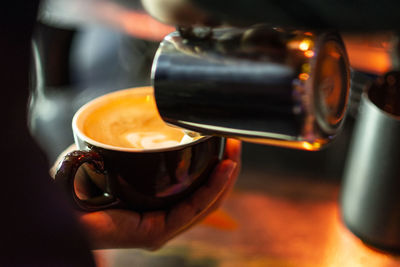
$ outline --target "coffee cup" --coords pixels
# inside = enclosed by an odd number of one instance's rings
[[[124,208],[142,211],[165,209],[186,197],[205,182],[218,162],[222,159],[225,146],[225,138],[215,136],[204,136],[165,124],[158,113],[151,86],[117,91],[102,96],[91,101],[80,108],[74,116],[72,123],[74,138],[78,150],[68,153],[58,166],[55,176],[55,183],[60,185],[73,205],[80,210],[91,211],[113,208]]]

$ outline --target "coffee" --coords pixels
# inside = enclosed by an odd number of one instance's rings
[[[65,192],[74,207],[86,211],[94,211],[112,208],[125,209],[132,209],[136,211],[165,210],[187,197],[207,181],[216,165],[222,160],[225,150],[225,138],[217,136],[204,136],[165,124],[159,115],[151,87],[122,90],[107,94],[93,100],[83,106],[75,113],[72,123],[73,134],[77,150],[68,153],[58,166],[55,177],[55,181]]]
[[[108,94],[93,101],[83,109],[79,117],[80,123],[80,128],[84,135],[100,143],[112,146],[125,148],[148,149],[172,147],[194,140],[181,129],[170,126],[163,121],[158,113],[153,94],[152,87],[129,89]]]

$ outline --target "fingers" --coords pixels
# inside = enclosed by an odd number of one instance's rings
[[[236,182],[236,177],[237,179],[240,168],[240,164],[236,165],[235,169],[232,174],[231,177],[227,183],[223,191],[220,195],[212,205],[207,212],[208,213],[214,211],[220,207],[222,203],[231,192]]]
[[[237,165],[236,163],[231,160],[224,160],[217,166],[209,180],[208,183],[195,192],[193,196],[187,201],[180,203],[171,209],[166,219],[166,228],[174,235],[184,230],[195,221],[215,203],[223,193],[229,182],[233,178],[233,174]]]
[[[185,230],[195,223],[203,218],[209,213],[215,210],[221,203],[225,197],[231,190],[236,180],[236,178],[240,170],[241,154],[241,142],[237,139],[227,139],[224,159],[216,168],[206,185],[197,190],[190,200],[179,204],[173,208],[172,208],[167,217],[166,227],[175,235]]]
[[[226,187],[223,193],[219,199],[214,205],[217,208],[220,204],[230,192],[232,189],[236,181],[236,179],[239,175],[241,168],[241,141],[240,141],[236,139],[229,138],[227,141],[225,153],[225,158],[230,159],[238,164],[236,166],[234,171],[232,174],[232,178],[226,186]]]
[[[138,234],[139,240],[135,240],[140,244],[142,248],[149,250],[155,250],[159,248],[167,241],[166,237],[168,236],[167,230],[165,226],[167,213],[164,211],[155,211],[151,212],[143,213],[141,219],[139,226],[136,230]]]
[[[234,174],[239,164],[231,160],[228,159],[221,162],[216,168],[211,178],[206,185],[198,190],[191,200],[192,202],[192,206],[196,206],[201,210],[209,209],[208,208],[213,205],[216,200],[221,198],[221,196],[234,181]]]
[[[157,249],[163,245],[169,240],[178,234],[191,226],[197,221],[205,216],[226,191],[235,179],[233,174],[236,172],[237,163],[229,159],[221,162],[215,169],[210,178],[204,186],[200,188],[187,200],[176,205],[168,213],[164,211],[147,212],[140,215],[131,211],[117,210],[109,210],[102,212],[97,212],[86,214],[81,216],[81,222],[87,225],[91,225],[92,231],[91,235],[95,242],[97,248],[118,247],[139,247],[151,250]]]
[[[206,183],[196,191],[193,194],[190,198],[177,204],[168,211],[159,211],[149,212],[141,214],[126,210],[111,210],[81,214],[80,221],[89,229],[88,233],[91,237],[94,248],[108,248],[139,247],[152,250],[159,248],[169,240],[190,227],[211,212],[218,208],[225,197],[231,190],[235,182],[240,169],[241,145],[240,141],[232,139],[227,139],[225,154],[225,159],[219,163]]]
[[[91,213],[78,212],[78,217],[81,223],[89,237],[93,249],[121,248],[128,247],[137,247],[142,245],[142,236],[137,229],[140,228],[141,217],[139,213],[134,212],[127,210],[104,210],[106,211],[89,212]]]
[[[241,166],[241,141],[233,139],[228,139],[227,142],[226,149],[225,158],[228,158],[221,164],[225,164],[227,160],[228,161],[233,161],[235,164],[234,168],[220,193],[215,197],[214,201],[209,203],[208,207],[207,207],[199,214],[197,216],[191,223],[187,228],[191,227],[194,224],[202,220],[212,212],[219,208],[222,203],[227,196],[232,190],[238,176],[240,172]],[[216,175],[220,175],[218,169],[214,174]],[[179,233],[186,229],[182,229]],[[194,198],[192,201],[196,201]]]
[[[236,139],[228,138],[226,143],[225,154],[226,155],[224,155],[226,159],[230,159],[235,162],[240,162],[241,154],[241,141],[240,141]]]

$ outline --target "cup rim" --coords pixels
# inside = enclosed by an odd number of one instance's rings
[[[72,121],[72,129],[74,134],[74,138],[78,137],[81,140],[91,145],[101,148],[109,150],[125,152],[134,152],[138,153],[157,152],[161,152],[178,150],[186,147],[191,146],[204,141],[212,137],[212,136],[203,135],[195,141],[174,146],[158,148],[151,148],[147,149],[141,148],[128,148],[105,144],[95,140],[89,137],[82,132],[78,125],[80,117],[85,111],[88,107],[100,102],[105,98],[115,94],[120,94],[127,91],[136,90],[140,94],[151,92],[152,88],[151,86],[145,86],[143,87],[135,87],[124,89],[119,90],[108,93],[95,98],[85,104],[78,109],[74,115]],[[78,143],[77,140],[75,140],[75,143]]]

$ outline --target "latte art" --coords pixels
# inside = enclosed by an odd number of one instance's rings
[[[152,148],[165,147],[175,146],[180,144],[181,143],[175,140],[171,140],[164,134],[156,132],[149,132],[147,133],[128,133],[125,137],[130,144],[134,147]]]
[[[200,137],[197,133],[187,133],[181,129],[170,126],[163,121],[158,113],[154,97],[149,87],[148,90],[143,90],[131,89],[120,91],[103,96],[96,100],[89,110],[89,107],[82,116],[82,132],[91,139],[101,143],[113,146],[125,148],[151,149],[171,147],[186,143],[192,142]]]

